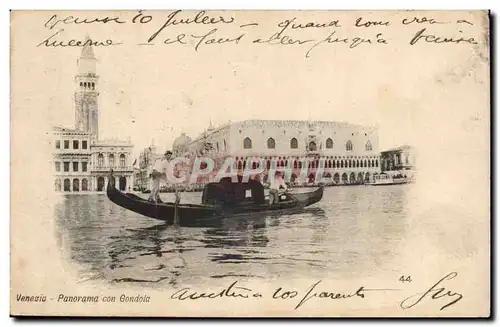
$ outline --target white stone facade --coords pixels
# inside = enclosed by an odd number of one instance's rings
[[[99,113],[98,98],[99,94],[97,85],[98,77],[96,73],[96,60],[91,46],[85,46],[78,61],[78,72],[75,78],[75,128],[54,127],[52,132],[53,136],[53,164],[54,188],[56,192],[72,193],[93,192],[104,192],[108,181],[108,173],[112,168],[114,172],[115,186],[121,190],[126,191],[131,190],[134,183],[133,179],[132,154],[133,146],[129,140],[99,140]]]
[[[239,168],[244,167],[253,159],[263,159],[267,168],[275,161],[278,165],[288,165],[293,168],[301,168],[305,159],[309,169],[307,177],[314,175],[320,165],[324,165],[326,177],[331,176],[333,184],[350,183],[361,183],[372,178],[374,173],[380,173],[380,157],[377,128],[330,121],[298,121],[276,120],[247,120],[240,122],[230,123],[220,128],[210,129],[189,143],[189,151],[200,156],[206,155],[217,158],[234,157]]]

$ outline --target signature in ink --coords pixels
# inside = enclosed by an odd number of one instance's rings
[[[240,286],[237,286],[238,281],[234,281],[230,286],[223,289],[217,292],[199,292],[193,291],[189,288],[183,288],[177,291],[171,295],[171,299],[181,300],[182,301],[187,300],[210,299],[227,297],[238,298],[244,298],[246,299],[252,297],[257,298],[263,296],[259,293],[252,293],[253,291],[251,289]]]
[[[455,272],[451,272],[442,278],[425,292],[415,294],[407,298],[400,303],[400,307],[403,309],[409,309],[415,306],[420,303],[426,299],[436,300],[441,298],[445,298],[451,301],[446,304],[439,309],[442,310],[455,304],[463,298],[462,294],[448,290],[441,285],[447,280],[452,280],[459,274]]]

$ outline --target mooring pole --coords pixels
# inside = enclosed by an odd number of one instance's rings
[[[180,195],[179,195],[177,187],[174,186],[175,192],[174,212],[174,226],[178,227],[179,225],[178,209],[178,205],[180,201]]]

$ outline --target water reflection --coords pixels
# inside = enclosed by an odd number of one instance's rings
[[[181,273],[187,264],[183,256],[184,252],[194,250],[189,248],[184,248],[183,244],[188,238],[184,237],[180,231],[176,233],[167,233],[171,228],[165,224],[161,224],[150,227],[126,230],[127,235],[116,235],[109,238],[113,240],[108,247],[108,254],[112,260],[109,265],[109,269],[130,268],[134,269],[136,263],[141,262],[141,257],[149,258],[150,264],[143,267],[145,273],[144,276],[152,276],[148,279],[135,277],[116,277],[111,280],[116,283],[129,282],[146,282],[157,283],[166,280],[171,284],[176,284],[176,279]],[[172,264],[172,257],[177,258]]]
[[[248,216],[219,219],[197,228],[172,227],[125,210],[115,205],[102,195],[70,196],[62,198],[55,211],[57,219],[57,233],[62,252],[69,262],[77,265],[83,279],[104,279],[114,283],[139,283],[157,287],[162,285],[197,284],[209,279],[223,280],[229,278],[317,277],[321,278],[329,274],[352,276],[373,269],[391,269],[387,264],[394,255],[407,230],[406,205],[407,187],[346,187],[326,189],[324,200],[314,207],[307,208],[298,214],[281,215],[277,214]]]

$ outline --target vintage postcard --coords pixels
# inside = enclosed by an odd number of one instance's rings
[[[14,316],[223,317],[490,317],[490,22],[489,11],[293,11],[130,10],[126,11],[11,11],[11,311]]]

